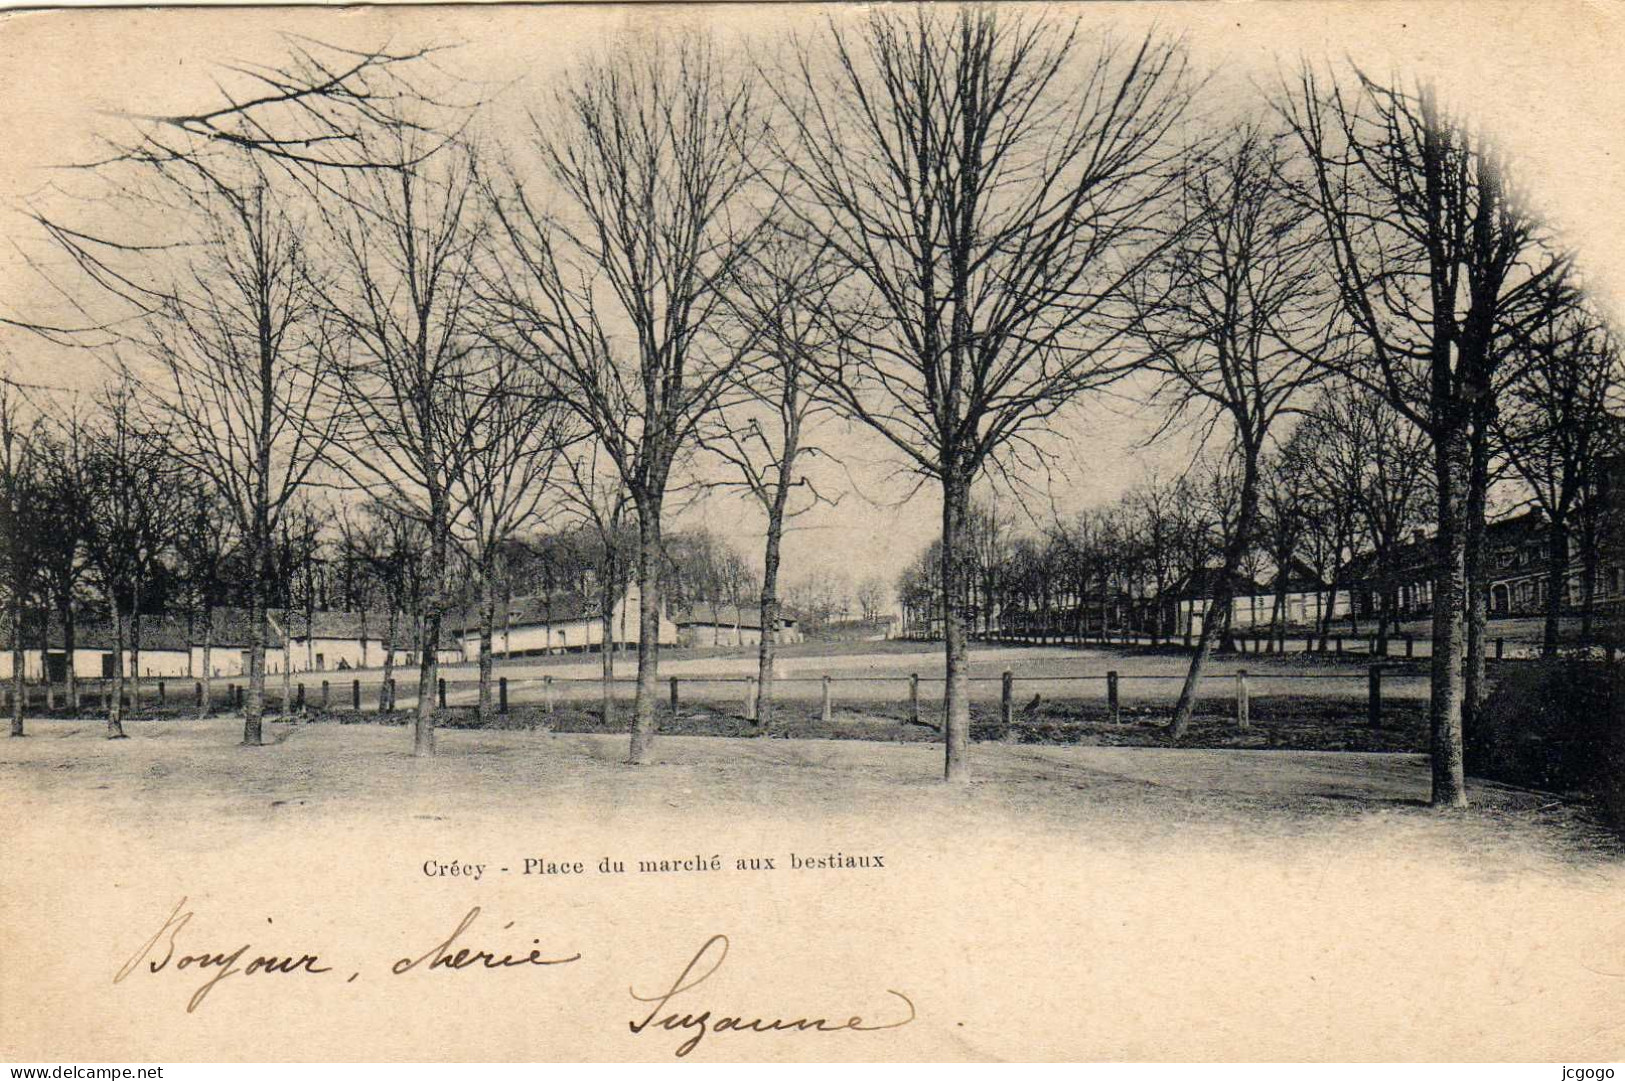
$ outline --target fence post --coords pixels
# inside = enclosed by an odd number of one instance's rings
[[[202,681],[195,682],[195,690],[196,708],[201,711],[204,705],[204,691]]]
[[[1250,727],[1250,705],[1246,669],[1239,669],[1236,674],[1236,718],[1239,729],[1245,730]]]
[[[669,680],[669,693],[670,707],[674,716],[678,713],[680,700],[679,689],[679,678],[676,676],[671,676]]]
[[[506,677],[499,677],[498,685],[499,695],[499,714],[506,715],[508,712],[508,682]]]
[[[1106,679],[1107,701],[1110,721],[1115,724],[1120,722],[1119,676],[1116,670],[1107,671]]]
[[[825,674],[822,679],[822,689],[821,718],[823,723],[828,724],[831,720],[832,712],[831,689],[831,677]]]
[[[1343,640],[1342,636],[1337,636],[1335,639],[1335,652],[1338,654],[1342,654],[1344,650],[1343,647]]]
[[[1373,729],[1381,726],[1381,669],[1379,665],[1374,664],[1369,667],[1368,678],[1368,723]]]
[[[912,673],[909,678],[909,692],[910,722],[916,724],[920,724],[919,691],[919,677],[917,673]]]
[[[554,712],[554,702],[553,679],[552,675],[548,675],[543,678],[544,686],[544,708],[546,713],[550,714]]]
[[[746,692],[743,711],[746,719],[754,722],[757,716],[756,707],[757,685],[757,676],[749,676],[746,681]]]
[[[1495,660],[1502,660],[1504,655],[1504,639],[1498,636],[1495,641]]]
[[[1408,659],[1414,657],[1414,637],[1408,633],[1405,637],[1405,652]]]
[[[354,710],[359,711],[361,707],[361,702],[360,681],[357,679],[352,681],[352,705]],[[382,685],[381,685],[380,693],[382,697]]]
[[[437,681],[437,687],[438,707],[443,710],[446,708],[446,680],[440,677]]]
[[[297,685],[295,706],[298,711],[303,712],[306,707],[306,686],[302,681]]]
[[[321,709],[324,714],[329,711],[331,702],[330,687],[330,682],[326,680],[322,680]]]

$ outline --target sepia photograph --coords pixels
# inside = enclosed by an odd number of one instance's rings
[[[1591,3],[617,4],[35,9],[0,12],[0,703],[0,1059],[20,1063],[960,1061],[1546,1063],[1595,1072],[1625,1060],[1625,155],[1622,10],[1594,4]]]

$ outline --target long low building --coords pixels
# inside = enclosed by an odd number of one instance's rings
[[[1254,630],[1275,625],[1279,614],[1285,626],[1302,628],[1319,626],[1328,616],[1334,620],[1344,617],[1350,612],[1350,596],[1346,589],[1332,590],[1305,567],[1298,565],[1292,568],[1281,590],[1238,574],[1231,582],[1232,599],[1231,626],[1236,630]],[[1174,634],[1199,636],[1220,580],[1220,571],[1215,568],[1202,568],[1187,577],[1168,595],[1174,606]]]
[[[591,598],[585,599],[569,594],[518,597],[498,602],[495,613],[492,647],[496,657],[532,656],[576,652],[599,652],[605,648],[605,636],[600,604]],[[640,592],[634,584],[623,593],[611,612],[608,646],[611,650],[636,646],[640,640]],[[459,613],[451,637],[458,643],[461,658],[470,662],[478,660],[481,640],[480,617],[476,608]],[[657,642],[664,646],[678,643],[678,628],[661,605]]]
[[[134,649],[135,621],[126,622],[123,674],[159,678],[241,678],[247,671],[251,637],[247,609],[216,608],[209,619],[145,615],[139,620],[140,650]],[[267,618],[266,671],[277,676],[289,665],[292,672],[325,671],[383,667],[390,621],[386,613],[317,612],[307,621],[304,613],[271,610]],[[111,622],[98,620],[76,625],[71,663],[76,678],[111,678],[115,673],[114,633]],[[65,682],[69,663],[65,627],[54,613],[46,626],[43,657],[38,629],[23,634],[23,678],[39,682],[47,670],[53,683]],[[410,644],[414,633],[410,615],[398,617],[394,662],[403,667],[417,664],[419,654]],[[0,679],[11,679],[14,653],[9,631],[0,630]],[[443,638],[439,659],[448,665],[462,662],[464,653],[454,639]]]

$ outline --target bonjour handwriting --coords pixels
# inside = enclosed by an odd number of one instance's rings
[[[700,988],[715,976],[729,956],[729,938],[717,933],[708,938],[672,979],[658,980],[627,988],[639,1015],[627,1022],[631,1035],[675,1033],[679,1038],[672,1053],[685,1058],[709,1035],[822,1034],[883,1031],[908,1025],[918,1017],[913,1001],[901,991],[887,990],[889,1006],[877,1020],[844,1009],[820,1016],[770,1017],[736,1004],[726,1008],[712,1003]],[[284,983],[336,976],[354,983],[362,973],[330,962],[321,950],[307,947],[260,953],[250,941],[226,946],[198,944],[187,899],[182,898],[162,924],[113,975],[118,985],[135,976],[179,975],[199,980],[187,1001],[186,1013],[196,1013],[222,983],[269,979]],[[539,936],[515,943],[514,922],[506,923],[494,934],[481,925],[482,909],[474,905],[456,923],[448,934],[394,959],[386,966],[389,978],[421,974],[483,973],[569,966],[582,960],[582,953],[544,948]]]

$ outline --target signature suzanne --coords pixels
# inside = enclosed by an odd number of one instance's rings
[[[630,1030],[635,1036],[649,1030],[693,1031],[675,1050],[676,1057],[686,1057],[710,1033],[839,1032],[845,1031],[866,1032],[898,1028],[913,1022],[917,1015],[913,1002],[901,992],[889,989],[887,993],[901,1000],[908,1007],[908,1015],[898,1020],[877,1024],[867,1024],[861,1016],[851,1016],[840,1022],[825,1018],[769,1019],[720,1014],[714,1016],[711,1008],[696,1012],[668,1011],[668,1005],[679,996],[687,995],[718,971],[727,956],[730,941],[725,935],[715,934],[705,943],[665,991],[647,996],[629,988],[633,1000],[652,1005],[643,1020],[629,1022]]]

